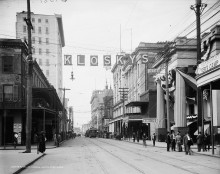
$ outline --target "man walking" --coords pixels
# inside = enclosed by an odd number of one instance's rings
[[[152,138],[153,142],[153,146],[155,146],[156,136],[156,134],[154,132]]]
[[[170,134],[168,131],[167,134],[166,140],[167,146],[167,150],[169,153],[171,140]]]

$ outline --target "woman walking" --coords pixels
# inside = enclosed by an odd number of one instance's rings
[[[146,147],[147,146],[146,141],[147,137],[145,133],[144,132],[142,137],[143,141],[143,146]]]
[[[38,151],[42,153],[44,153],[46,149],[45,142],[46,141],[45,134],[42,130],[38,137]]]

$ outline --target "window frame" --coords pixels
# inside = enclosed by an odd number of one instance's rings
[[[14,69],[13,56],[2,56],[2,73],[6,74],[10,74],[14,72]],[[10,70],[6,71],[5,69],[5,65],[6,67],[5,63],[8,63],[6,62],[10,60],[10,62],[11,60],[10,65],[9,64],[9,62],[7,66],[10,66],[8,69]]]

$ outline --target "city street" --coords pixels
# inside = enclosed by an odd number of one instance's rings
[[[40,173],[44,174],[55,173],[53,174],[60,173],[95,174],[114,174],[121,173],[119,174],[127,173],[125,174],[144,173],[154,174],[161,173],[170,173],[168,174],[177,173],[179,174],[184,173],[193,173],[204,174],[202,173],[216,174],[220,172],[220,167],[219,165],[220,159],[212,157],[201,155],[195,153],[192,155],[187,155],[183,152],[167,152],[165,148],[154,147],[148,145],[146,148],[140,145],[123,141],[119,141],[110,139],[77,137],[76,139],[66,141],[61,147],[47,150],[46,155],[24,170],[20,173],[28,174],[33,173]]]

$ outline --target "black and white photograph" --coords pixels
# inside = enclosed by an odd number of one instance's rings
[[[220,46],[220,0],[0,0],[0,174],[220,174]]]

